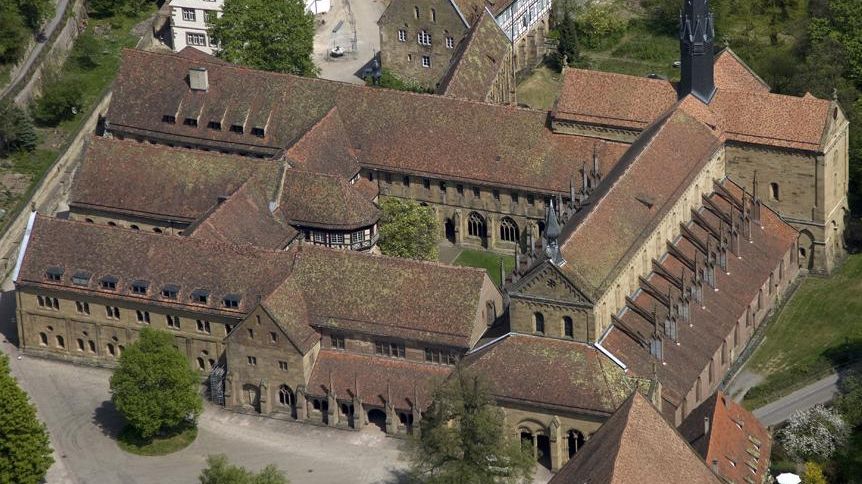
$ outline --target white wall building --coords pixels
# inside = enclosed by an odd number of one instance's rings
[[[177,52],[188,46],[196,48],[213,55],[215,47],[212,43],[207,28],[207,22],[212,15],[220,15],[225,0],[170,0],[171,20],[172,43],[174,51]],[[331,8],[331,0],[304,0],[307,11],[315,15],[325,13]]]

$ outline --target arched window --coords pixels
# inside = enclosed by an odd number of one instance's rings
[[[545,331],[544,318],[543,314],[537,311],[534,315],[534,328],[536,333],[540,334],[544,334]]]
[[[43,346],[48,344],[48,337],[46,333],[42,332],[39,333],[40,340],[40,344],[43,345]]]
[[[114,356],[115,354],[115,348],[113,344],[112,343],[108,343],[106,346],[109,355]]]
[[[565,316],[563,319],[564,332],[564,336],[568,338],[573,338],[573,321],[571,317]]]
[[[476,212],[471,212],[468,219],[468,232],[469,236],[484,238],[486,235],[486,226],[485,219],[481,215]]]
[[[515,242],[519,241],[519,229],[515,221],[508,217],[504,217],[501,221],[500,226],[500,238],[502,241]]]
[[[84,340],[80,338],[78,338],[76,342],[77,342],[77,347],[78,351],[84,351]]]
[[[64,337],[60,335],[57,335],[56,338],[56,343],[59,348],[65,348],[65,344]]]
[[[436,17],[436,10],[432,8],[430,11],[431,21],[436,23],[437,18]]]
[[[770,184],[770,199],[775,201],[779,201],[780,199],[780,188],[778,183],[774,182]]]
[[[154,227],[153,230],[154,233],[162,233],[162,230],[160,228],[156,227]]]
[[[279,388],[278,395],[279,404],[283,406],[292,406],[293,402],[293,394],[289,387],[283,385]]]
[[[205,370],[205,362],[203,358],[201,357],[199,357],[196,359],[199,370]]]
[[[585,442],[585,438],[583,434],[577,430],[572,429],[567,432],[567,436],[568,452],[569,458],[573,457],[584,444]]]
[[[420,14],[419,8],[420,7],[416,6],[414,8],[414,16],[417,20],[418,19]]]

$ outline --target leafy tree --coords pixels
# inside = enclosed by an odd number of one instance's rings
[[[483,382],[474,376],[466,374],[459,369],[453,374],[453,378],[435,390],[431,406],[422,418],[420,437],[410,443],[409,456],[411,464],[410,475],[417,481],[425,483],[483,483],[516,482],[529,479],[535,464],[530,451],[523,448],[520,443],[507,436],[502,411],[495,406]]]
[[[18,0],[19,9],[25,20],[28,27],[34,31],[38,30],[41,26],[43,21],[54,15],[55,11],[55,4],[50,0]]]
[[[438,255],[437,240],[440,228],[434,213],[430,207],[422,206],[411,200],[387,198],[380,205],[381,210],[380,227],[380,240],[378,244],[383,254],[400,257],[423,260],[436,260]]]
[[[0,156],[19,151],[30,151],[34,150],[37,144],[38,138],[32,121],[26,112],[12,102],[7,102],[0,105]]]
[[[617,39],[624,33],[628,26],[628,21],[621,11],[619,3],[615,1],[589,1],[578,13],[575,20],[579,37],[584,44],[592,48],[596,48],[609,41]]]
[[[679,17],[682,4],[679,0],[645,0],[640,4],[645,8],[650,26],[664,33],[671,35],[676,35],[679,28]]]
[[[33,108],[34,118],[37,123],[48,126],[55,126],[65,120],[72,119],[81,111],[83,104],[83,95],[80,85],[74,80],[62,78],[55,74],[47,74],[43,82],[41,95],[36,99]]]
[[[804,471],[802,477],[802,484],[828,484],[823,472],[822,466],[815,462],[806,462]]]
[[[13,63],[18,61],[24,53],[26,47],[30,36],[24,19],[13,0],[0,0],[0,63]]]
[[[273,465],[268,465],[258,473],[254,473],[240,466],[231,465],[224,454],[212,455],[207,457],[208,468],[203,469],[199,477],[200,484],[288,484],[289,482],[282,472]]]
[[[857,373],[853,373],[842,380],[839,386],[841,394],[835,401],[835,407],[841,412],[848,424],[852,427],[857,427],[862,426],[862,377]]]
[[[212,39],[219,47],[218,56],[230,62],[265,70],[311,76],[319,72],[312,59],[314,32],[314,20],[312,14],[306,11],[302,0],[283,0],[275,2],[267,0],[226,0],[220,17],[211,20],[210,32]]]
[[[160,432],[169,431],[198,416],[202,410],[202,400],[198,391],[199,377],[183,354],[174,345],[174,337],[169,333],[144,327],[137,341],[129,346],[121,355],[118,367],[109,381],[113,402],[129,423],[143,438],[149,438]]]
[[[94,69],[100,65],[100,58],[101,48],[99,42],[94,35],[86,31],[76,39],[71,53],[71,57],[77,65],[83,69],[88,70]]]
[[[786,425],[777,434],[778,439],[787,454],[790,458],[800,462],[809,460],[820,461],[826,461],[834,454],[836,450],[845,444],[849,435],[848,425],[836,411],[828,409],[822,405],[817,405],[809,409],[798,411],[791,416]]]
[[[572,66],[577,62],[580,56],[577,35],[577,27],[573,17],[567,9],[557,27],[558,33],[557,56],[558,54],[560,67]]]
[[[31,404],[27,395],[18,385],[16,379],[11,375],[7,356],[0,354],[0,482],[12,482],[26,484],[34,484],[42,482],[47,471],[53,462],[48,434],[44,425],[37,419],[35,407]]]

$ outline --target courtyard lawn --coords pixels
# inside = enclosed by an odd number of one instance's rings
[[[169,454],[183,449],[189,446],[194,441],[197,436],[198,431],[196,427],[192,426],[188,426],[162,437],[154,437],[150,439],[143,439],[131,426],[126,426],[120,433],[117,440],[119,447],[123,450],[129,453],[146,456],[160,456]]]
[[[501,255],[490,252],[465,249],[458,256],[453,263],[457,265],[481,268],[486,270],[491,280],[499,287],[500,285],[500,260],[503,259],[504,269],[507,275],[514,269],[515,260],[513,256]]]
[[[749,391],[743,403],[750,409],[757,408],[791,392],[828,374],[833,368],[859,362],[862,355],[862,254],[849,256],[844,266],[830,278],[808,277],[767,329],[766,338],[748,364],[748,369],[764,377],[764,381]]]
[[[552,107],[559,93],[561,84],[561,74],[545,66],[540,66],[528,77],[518,84],[516,92],[517,98],[519,104],[524,104],[534,109],[543,110],[550,110]]]

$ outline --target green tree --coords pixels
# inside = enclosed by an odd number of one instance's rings
[[[387,198],[380,205],[381,210],[380,227],[380,240],[378,244],[382,253],[386,255],[423,260],[436,260],[438,255],[437,242],[440,228],[436,216],[430,207],[422,206],[411,200]]]
[[[36,31],[42,26],[43,21],[54,15],[55,11],[55,4],[50,0],[18,0],[19,9],[24,18],[26,23],[31,30]]]
[[[645,0],[640,3],[646,11],[648,21],[650,26],[664,33],[671,35],[676,35],[679,28],[679,19],[682,2],[678,0]]]
[[[312,60],[314,32],[314,20],[312,14],[306,11],[302,0],[285,0],[274,2],[267,0],[225,0],[222,16],[211,20],[210,32],[212,39],[220,48],[218,56],[230,62],[259,69],[310,76],[316,75],[318,71]]]
[[[33,122],[26,112],[13,103],[8,102],[0,104],[0,156],[19,151],[31,151],[35,149],[38,139]]]
[[[804,471],[802,477],[802,484],[828,484],[824,474],[823,469],[817,462],[806,462]]]
[[[577,36],[577,26],[572,16],[568,10],[565,10],[562,18],[560,22],[557,26],[558,34],[557,54],[559,58],[559,64],[561,68],[574,65],[579,59],[580,55]]]
[[[129,346],[121,355],[118,366],[110,380],[112,400],[129,424],[142,438],[149,438],[161,432],[168,432],[197,417],[202,410],[202,400],[198,390],[200,377],[191,367],[187,359],[174,345],[174,337],[170,333],[149,328],[143,328],[137,341]]]
[[[531,451],[521,447],[520,442],[508,437],[502,412],[494,403],[488,392],[485,384],[477,377],[457,369],[450,380],[436,389],[433,395],[432,404],[422,418],[420,436],[409,445],[410,475],[415,481],[426,483],[451,483],[455,482],[473,484],[483,483],[516,482],[530,478],[535,464]]]
[[[233,465],[229,463],[225,455],[220,454],[207,456],[207,468],[203,469],[199,477],[200,484],[288,484],[289,482],[282,471],[278,470],[275,466],[270,464],[258,473],[254,473],[242,467]]]
[[[850,426],[855,427],[862,426],[862,376],[854,372],[841,380],[839,387],[841,393],[835,401],[835,406],[842,414]]]
[[[15,378],[11,375],[7,356],[0,354],[0,483],[12,482],[24,484],[34,484],[42,482],[47,471],[53,462],[48,434],[44,425],[37,418],[35,407],[31,404],[26,393],[19,387]]]
[[[71,57],[78,66],[85,70],[90,70],[100,66],[100,60],[101,48],[99,42],[94,35],[86,31],[76,39],[71,53]]]
[[[24,18],[18,9],[16,4],[11,0],[0,0],[0,63],[13,63],[18,61],[21,57],[26,49],[30,34],[26,26]]]
[[[83,104],[83,95],[80,85],[74,80],[61,78],[58,74],[48,73],[42,84],[42,93],[35,101],[33,107],[33,117],[37,123],[47,126],[55,126],[65,120],[72,119],[81,111]]]
[[[609,1],[605,2],[589,1],[584,8],[580,8],[575,20],[580,40],[588,47],[597,48],[602,45],[619,39],[628,27],[627,17],[622,13],[620,5],[617,1]]]

